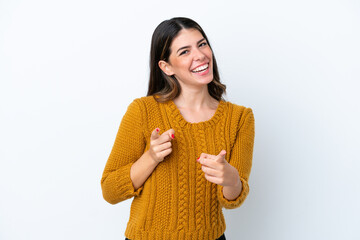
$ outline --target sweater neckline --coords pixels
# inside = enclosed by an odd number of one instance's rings
[[[216,124],[218,122],[222,115],[224,111],[225,106],[225,102],[224,100],[220,100],[216,110],[213,116],[209,119],[205,121],[198,122],[192,123],[194,122],[189,122],[185,120],[180,111],[176,105],[173,100],[168,100],[168,105],[171,110],[172,118],[177,121],[182,127],[186,126],[201,127],[208,126],[212,126]]]

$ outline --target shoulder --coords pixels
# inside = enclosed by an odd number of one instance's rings
[[[159,103],[157,102],[153,96],[142,96],[144,97],[135,98],[133,101],[133,103],[137,104],[142,112],[145,114],[148,114],[150,111],[150,113],[155,110],[159,107]]]
[[[141,97],[135,98],[131,104],[135,105],[138,110],[138,114],[137,117],[139,122],[141,119],[141,127],[144,131],[144,135],[147,137],[150,137],[152,131],[157,127],[159,127],[165,129],[164,125],[162,125],[165,118],[164,117],[161,111],[161,103],[157,102],[154,96],[145,96]]]
[[[233,114],[236,114],[241,116],[245,116],[249,114],[253,114],[253,111],[251,107],[248,107],[234,103],[233,103],[229,101],[225,101],[225,104],[227,108],[227,110]]]
[[[136,106],[142,110],[143,110],[149,107],[149,106],[153,106],[157,104],[157,102],[154,98],[153,96],[142,96],[144,97],[140,97],[133,99],[129,106]]]
[[[230,114],[232,122],[232,123],[237,125],[237,128],[241,127],[245,121],[253,121],[254,119],[254,115],[253,111],[251,107],[247,107],[243,105],[236,104],[229,101],[226,101],[225,103],[228,114]]]
[[[125,121],[129,121],[133,124],[138,124],[139,128],[144,129],[146,129],[147,126],[149,121],[152,119],[147,116],[156,113],[157,109],[156,108],[156,100],[152,97],[154,96],[142,96],[144,97],[139,97],[135,98],[128,104],[126,112],[124,116]]]
[[[137,102],[135,103],[146,106],[153,105],[157,104],[157,102],[153,96],[142,96],[144,97],[139,97],[134,99],[133,102]]]
[[[148,117],[149,115],[158,114],[160,110],[159,109],[159,104],[155,99],[153,96],[142,96],[144,97],[140,97],[133,99],[128,108],[128,110],[135,111],[138,113],[138,117],[142,117],[144,120],[148,119]]]

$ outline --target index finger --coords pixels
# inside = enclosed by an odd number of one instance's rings
[[[210,154],[204,153],[203,152],[197,160],[200,164],[207,166],[212,168],[214,165],[216,158],[216,156]]]
[[[157,128],[153,130],[151,134],[151,139],[153,140],[158,139],[160,135],[159,134],[160,129],[158,128]]]

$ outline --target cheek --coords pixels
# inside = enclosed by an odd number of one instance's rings
[[[188,71],[190,69],[192,62],[188,59],[183,59],[180,61],[178,61],[175,67],[177,68],[177,71]]]
[[[212,60],[212,52],[210,48],[209,47],[207,54],[206,54],[208,58]]]

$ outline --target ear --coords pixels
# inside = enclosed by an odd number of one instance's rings
[[[158,63],[158,65],[163,72],[167,75],[170,76],[174,75],[174,72],[173,72],[170,64],[163,60],[160,60]]]

